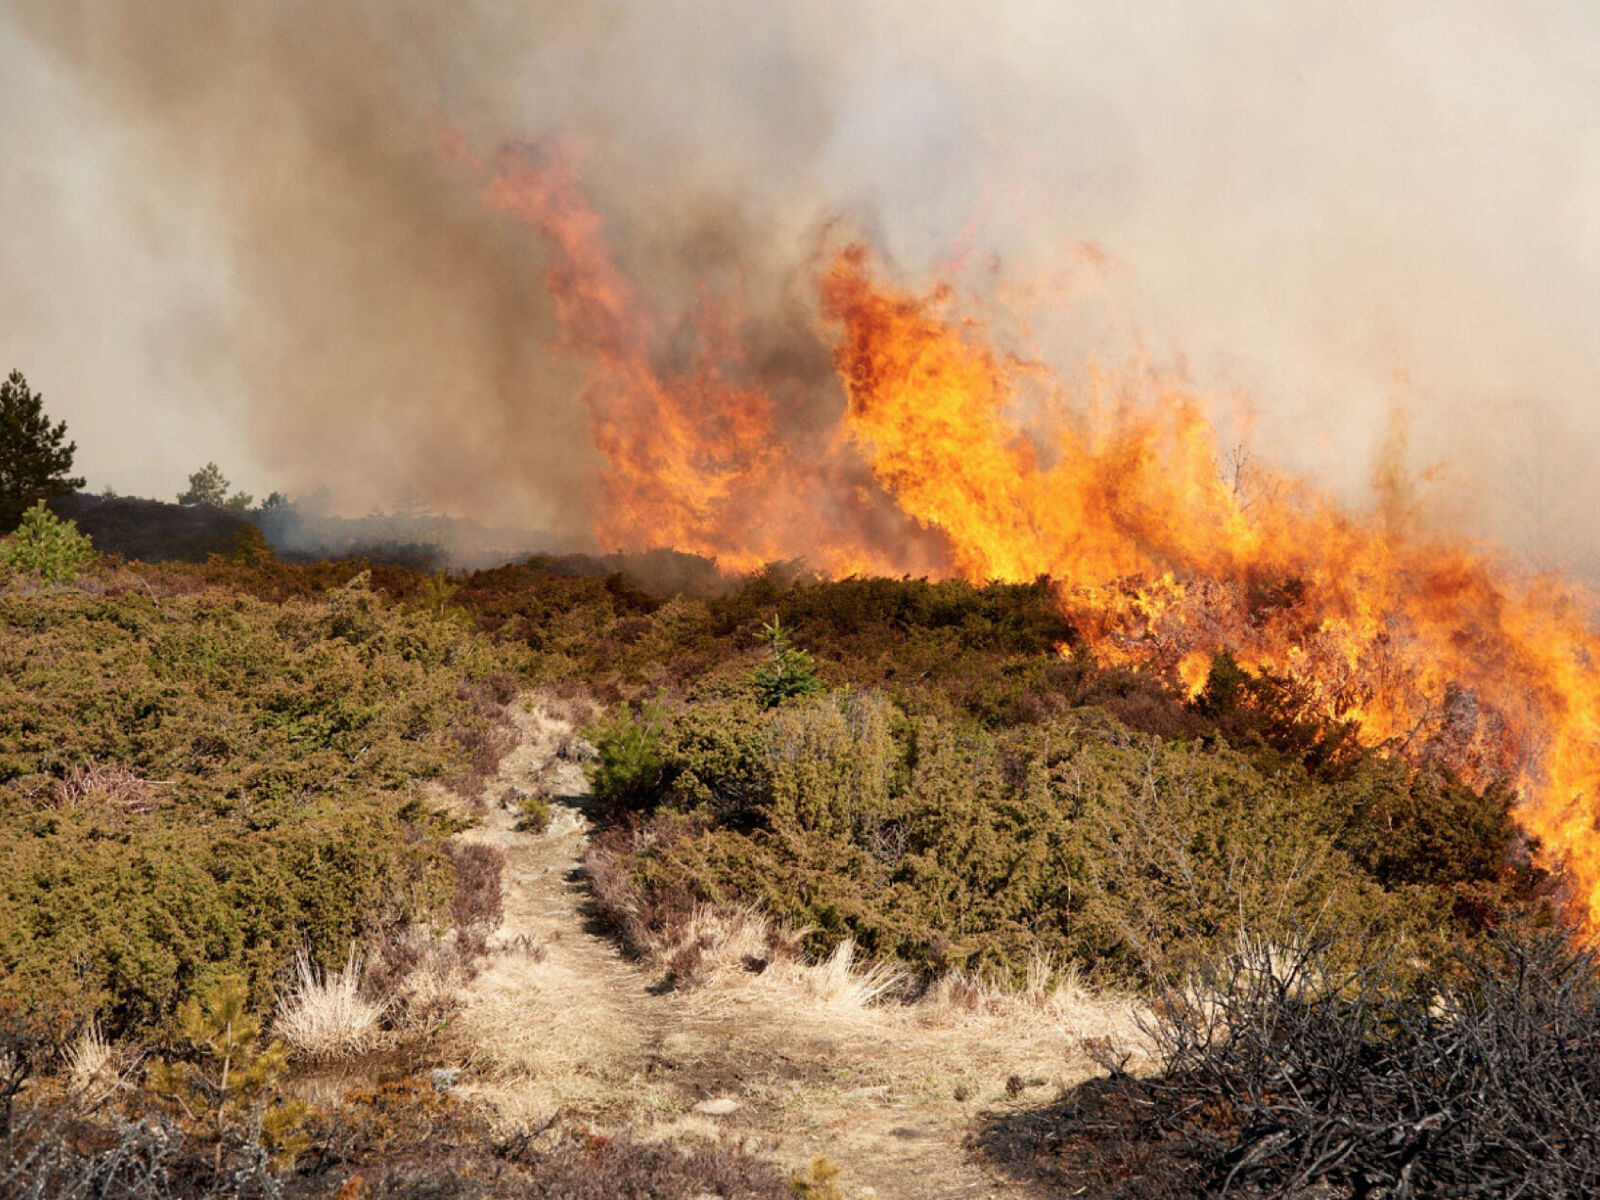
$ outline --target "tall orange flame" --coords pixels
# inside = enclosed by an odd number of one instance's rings
[[[1244,665],[1296,680],[1328,716],[1354,721],[1365,741],[1417,756],[1438,755],[1479,785],[1505,779],[1521,789],[1520,822],[1567,875],[1592,933],[1600,926],[1600,642],[1588,621],[1588,599],[1556,578],[1519,582],[1480,552],[1379,519],[1359,521],[1310,491],[1270,477],[1247,505],[1222,476],[1214,433],[1191,398],[1156,379],[1146,405],[1089,403],[1086,420],[1054,429],[1054,444],[1037,449],[1011,418],[1018,399],[1021,367],[998,358],[981,340],[981,327],[944,320],[945,290],[922,298],[886,288],[872,277],[862,250],[840,255],[821,280],[822,315],[840,334],[835,358],[849,399],[847,424],[887,487],[911,515],[947,534],[953,561],[969,580],[1055,578],[1067,610],[1103,654],[1173,672],[1198,689],[1213,651],[1227,649]]]
[[[884,525],[905,533],[905,523],[881,493],[862,488],[869,481],[839,436],[800,446],[783,436],[774,403],[750,374],[739,342],[713,295],[701,295],[687,341],[694,349],[688,367],[661,366],[655,352],[669,335],[646,309],[632,284],[615,265],[598,215],[590,208],[564,155],[552,145],[518,145],[501,152],[487,189],[489,203],[531,225],[547,247],[546,281],[567,346],[591,364],[583,399],[590,412],[594,444],[605,460],[603,508],[594,533],[602,549],[672,548],[715,558],[728,570],[742,571],[801,556],[833,575],[872,570],[925,570],[939,566],[937,548],[920,538],[885,553]],[[827,513],[830,537],[816,537],[817,514]]]
[[[569,347],[593,364],[585,398],[604,467],[605,502],[595,533],[602,546],[666,546],[712,556],[735,571],[778,559],[804,558],[825,571],[955,574],[975,582],[1052,577],[1064,608],[1101,657],[1167,672],[1198,692],[1215,650],[1298,683],[1326,715],[1355,723],[1364,741],[1416,759],[1440,758],[1478,785],[1504,780],[1521,790],[1520,821],[1551,865],[1561,867],[1590,934],[1600,928],[1600,639],[1590,625],[1588,597],[1555,577],[1523,581],[1473,546],[1412,530],[1403,519],[1361,518],[1286,478],[1262,474],[1247,496],[1221,473],[1215,433],[1198,402],[1179,385],[1150,371],[1132,379],[1102,371],[1070,405],[1055,404],[1044,434],[1023,419],[1031,397],[1063,389],[1039,367],[995,352],[980,321],[959,318],[948,286],[920,296],[883,283],[859,246],[838,253],[818,278],[822,332],[831,342],[846,401],[837,429],[808,443],[783,434],[771,399],[744,367],[732,325],[702,303],[691,368],[665,370],[652,350],[661,335],[613,258],[569,168],[545,147],[502,154],[489,187],[490,202],[534,226],[548,247],[547,283]],[[887,496],[900,511],[896,522],[875,511]]]

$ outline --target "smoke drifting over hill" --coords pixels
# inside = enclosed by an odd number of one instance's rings
[[[0,184],[1,356],[29,371],[101,480],[136,466],[172,479],[214,457],[251,485],[306,492],[326,484],[338,504],[358,511],[412,487],[436,507],[587,538],[602,465],[579,395],[583,364],[559,348],[540,241],[484,199],[484,178],[446,144],[486,161],[506,139],[561,137],[617,256],[667,330],[655,352],[672,358],[671,320],[705,294],[738,295],[742,342],[789,428],[826,427],[845,406],[815,319],[816,248],[837,222],[864,233],[912,279],[952,261],[1018,315],[1010,340],[1061,365],[1137,352],[1186,370],[1256,453],[1349,487],[1366,480],[1395,395],[1411,414],[1410,465],[1437,472],[1437,504],[1537,556],[1587,566],[1600,357],[1599,85],[1587,66],[1600,39],[1600,14],[1589,4],[1414,3],[1363,12],[1331,4],[1149,4],[1115,15],[1104,5],[922,3],[475,3],[168,0],[158,14],[132,0],[0,0]]]

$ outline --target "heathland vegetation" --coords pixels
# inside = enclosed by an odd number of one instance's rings
[[[1048,1111],[994,1122],[978,1140],[1003,1161],[1006,1146],[1101,1145],[1058,1171],[1070,1194],[1181,1195],[1322,1181],[1342,1194],[1453,1195],[1449,1160],[1548,1180],[1551,1195],[1579,1194],[1596,1173],[1569,1145],[1593,1106],[1592,1079],[1560,1066],[1597,1039],[1590,963],[1561,948],[1553,881],[1532,865],[1505,786],[1471,787],[1444,764],[1358,744],[1349,728],[1319,717],[1291,685],[1216,656],[1204,689],[1098,662],[1060,615],[1051,586],[818,579],[790,566],[728,581],[701,560],[664,554],[626,561],[552,557],[456,576],[360,562],[281,563],[251,525],[205,564],[144,565],[94,556],[71,527],[38,508],[0,548],[0,1172],[8,1194],[67,1195],[785,1195],[786,1178],[739,1149],[649,1145],[562,1128],[522,1141],[413,1074],[321,1107],[288,1098],[296,1065],[376,1045],[420,1066],[449,1016],[449,978],[466,978],[500,914],[497,852],[454,841],[482,784],[511,745],[507,707],[528,688],[581,699],[604,714],[585,730],[597,830],[586,859],[596,918],[673,988],[694,989],[708,970],[707,913],[759,913],[772,937],[749,969],[785,952],[821,961],[843,947],[895,970],[882,1002],[903,1003],[942,985],[1021,987],[1042,960],[1147,999],[1165,1072],[1134,1080],[1109,1048],[1110,1084]],[[314,993],[347,1012],[347,1045],[304,1007]],[[1507,1146],[1536,1110],[1547,1149]],[[525,829],[548,822],[547,797],[526,796]],[[1498,1100],[1483,1104],[1493,1046]],[[829,1195],[822,1167],[804,1194]]]

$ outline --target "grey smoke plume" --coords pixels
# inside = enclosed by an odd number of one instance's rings
[[[707,0],[633,4],[592,0],[0,0],[0,364],[22,366],[72,428],[90,476],[176,492],[186,471],[213,457],[254,489],[317,490],[354,512],[412,489],[437,508],[582,538],[599,467],[576,396],[580,366],[554,350],[539,246],[528,231],[482,204],[479,176],[438,149],[446,129],[484,155],[506,138],[562,133],[573,147],[625,267],[667,311],[688,305],[703,284],[741,289],[756,313],[755,354],[790,368],[781,399],[791,424],[821,423],[841,402],[810,324],[804,267],[822,223],[839,213],[877,239],[911,277],[953,257],[1001,267],[1002,299],[1021,306],[1028,343],[1062,362],[1141,351],[1186,370],[1259,455],[1352,489],[1367,479],[1403,372],[1413,469],[1444,465],[1424,492],[1473,528],[1581,568],[1596,554],[1581,513],[1593,510],[1600,404],[1600,9],[1585,0],[1412,0],[1381,6],[1151,0],[1136,5],[956,0]],[[1108,265],[1084,276],[1080,244],[1099,246]]]

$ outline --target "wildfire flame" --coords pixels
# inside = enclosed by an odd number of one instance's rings
[[[571,171],[550,147],[521,147],[500,156],[487,191],[491,203],[533,226],[548,247],[547,285],[568,346],[591,364],[586,401],[606,473],[596,537],[604,547],[674,548],[712,556],[734,571],[799,557],[829,573],[953,574],[977,583],[1052,578],[1066,611],[1100,657],[1166,672],[1197,694],[1216,651],[1299,684],[1326,716],[1355,723],[1363,741],[1415,759],[1439,758],[1478,786],[1505,781],[1520,790],[1518,818],[1549,866],[1563,870],[1586,935],[1600,934],[1600,649],[1585,594],[1558,578],[1520,579],[1485,551],[1413,528],[1393,504],[1359,517],[1295,481],[1262,472],[1247,491],[1223,476],[1216,434],[1197,401],[1173,380],[1100,373],[1071,405],[1043,406],[1053,416],[1043,430],[1021,422],[1028,396],[1063,390],[1041,367],[996,353],[981,321],[959,315],[948,285],[917,295],[882,281],[863,247],[844,248],[818,273],[819,332],[831,342],[846,402],[839,424],[823,438],[797,442],[741,355],[734,328],[708,299],[698,306],[688,366],[660,365],[661,331],[616,263]]]
[[[939,570],[937,544],[915,535],[884,496],[865,490],[870,480],[840,434],[803,443],[784,435],[776,407],[747,365],[743,351],[713,297],[701,296],[685,341],[695,349],[686,365],[663,366],[654,351],[679,331],[661,328],[614,262],[599,219],[584,197],[569,163],[557,146],[513,146],[500,154],[487,189],[488,203],[536,229],[547,250],[546,281],[567,348],[580,354],[591,367],[582,399],[590,411],[593,442],[605,460],[604,503],[594,532],[604,548],[641,549],[667,547],[715,558],[726,570],[745,571],[797,556],[836,576],[873,571]],[[886,525],[904,541],[897,553],[884,553]],[[817,537],[819,514],[827,514],[828,536]]]

